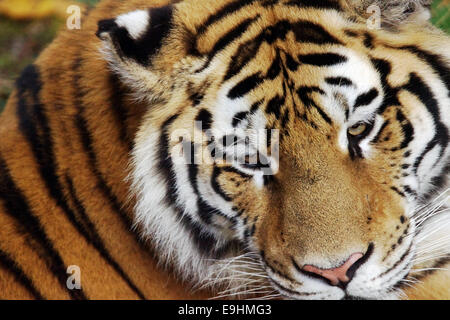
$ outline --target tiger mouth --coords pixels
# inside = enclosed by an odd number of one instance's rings
[[[393,265],[376,276],[362,282],[362,283],[371,282],[375,282],[378,280],[384,280],[383,282],[387,284],[400,275],[400,278],[394,283],[384,287],[380,287],[372,290],[367,287],[367,295],[356,294],[347,288],[351,281],[345,284],[341,283],[333,285],[325,279],[313,274],[306,272],[302,272],[306,277],[328,284],[329,288],[313,292],[301,291],[287,287],[269,275],[270,283],[287,299],[313,299],[317,298],[322,299],[334,299],[339,294],[345,294],[338,300],[374,300],[379,296],[382,300],[384,295],[399,291],[406,286],[405,280],[409,277],[414,256],[414,241],[412,241],[399,259]],[[369,259],[373,252],[373,246],[369,246],[368,255],[360,260],[360,265],[364,264]],[[266,272],[270,275],[267,264],[263,262],[266,266]],[[303,284],[296,282],[297,285],[301,287]],[[405,262],[407,263],[402,267],[398,268]],[[336,289],[341,290],[338,294]],[[351,272],[356,273],[357,269]]]
[[[329,293],[325,291],[311,292],[303,292],[289,289],[278,283],[274,280],[270,279],[273,285],[280,293],[285,299],[313,299],[317,298],[322,299],[326,299],[331,297]],[[350,294],[345,288],[338,286],[338,288],[342,290],[344,294],[344,296],[338,300],[377,300],[370,296],[366,296]],[[410,273],[408,271],[403,277],[398,280],[395,284],[383,290],[386,294],[394,289],[402,289],[405,285],[403,281],[408,278]],[[380,290],[376,290],[372,293],[376,294],[380,294]],[[404,268],[398,273],[404,272],[408,268]]]

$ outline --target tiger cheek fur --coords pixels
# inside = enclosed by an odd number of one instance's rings
[[[75,299],[103,297],[185,298],[192,286],[200,290],[197,296],[323,299],[449,298],[449,273],[433,269],[448,266],[450,223],[444,201],[450,153],[448,146],[450,119],[444,108],[450,104],[450,39],[427,24],[428,1],[401,0],[393,7],[377,2],[383,9],[381,29],[368,29],[364,17],[369,2],[284,0],[156,1],[135,0],[129,1],[106,0],[86,16],[86,25],[76,37],[67,30],[19,80],[17,89],[0,120],[8,139],[0,141],[0,218],[24,225],[15,239],[20,242],[34,231],[34,249],[51,257],[38,262],[41,268],[54,271],[44,278],[57,289],[37,288],[38,276],[19,271],[32,269],[16,250],[0,246],[0,274],[16,275],[18,285],[37,298],[69,297]],[[81,292],[66,291],[64,285],[65,266],[77,258],[91,273]],[[31,189],[24,184],[22,159],[31,160],[26,173],[43,186]],[[17,141],[32,148],[29,152],[12,151]],[[91,276],[99,266],[105,270],[100,281]],[[424,282],[424,290],[410,285],[417,277]],[[70,239],[82,245],[70,251]],[[43,198],[50,212],[35,200]],[[143,239],[150,247],[141,246],[135,238]],[[10,212],[20,209],[24,213],[15,217]],[[60,229],[71,238],[57,236]],[[120,213],[122,224],[115,221]]]

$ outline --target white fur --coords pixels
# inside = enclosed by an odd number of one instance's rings
[[[150,19],[148,10],[138,10],[118,16],[115,21],[117,25],[121,27],[125,27],[128,31],[131,37],[135,40],[139,39],[142,35],[147,29],[149,25]]]

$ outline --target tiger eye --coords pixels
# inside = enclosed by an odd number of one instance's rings
[[[348,129],[348,133],[353,136],[357,136],[363,134],[367,127],[367,124],[363,123],[358,123]]]

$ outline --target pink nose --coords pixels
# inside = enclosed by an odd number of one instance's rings
[[[359,260],[364,256],[362,253],[353,253],[344,264],[336,268],[328,269],[321,269],[311,265],[305,265],[302,269],[307,272],[315,274],[330,281],[330,285],[337,286],[340,284],[346,285],[350,281],[353,276],[354,272],[350,274],[349,269]]]

